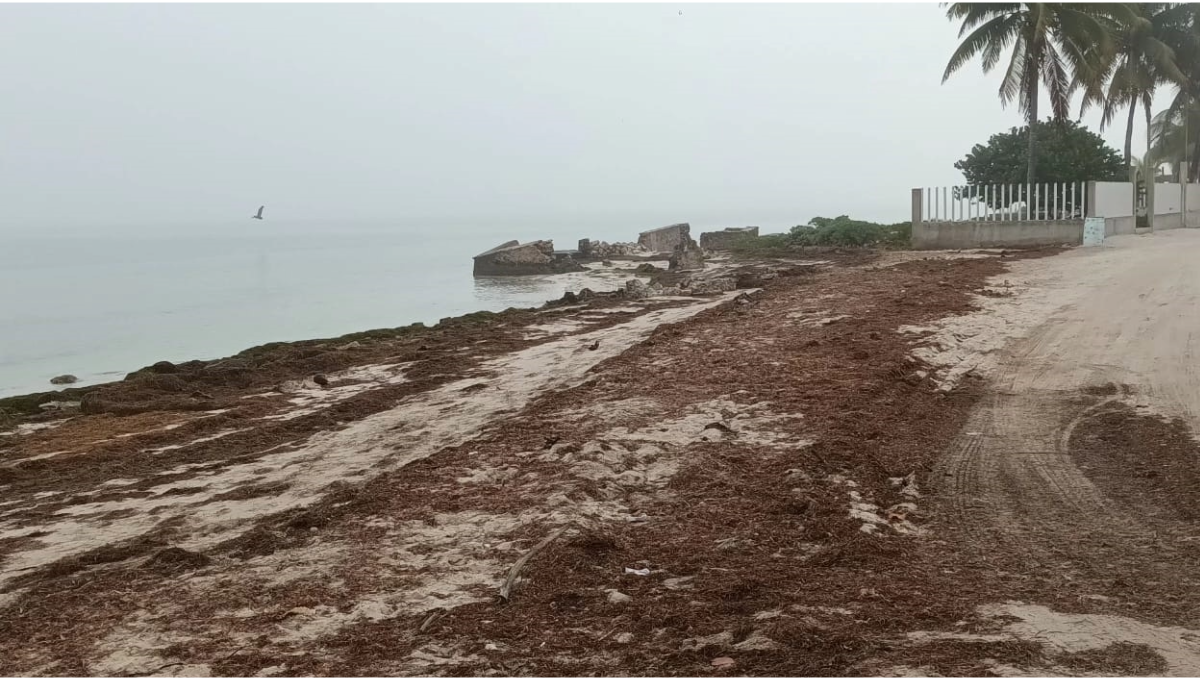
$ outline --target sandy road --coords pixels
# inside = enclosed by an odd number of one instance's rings
[[[1067,440],[1078,421],[1112,401],[1126,401],[1166,416],[1184,418],[1194,430],[1200,423],[1200,370],[1195,361],[1195,337],[1200,334],[1200,315],[1194,314],[1200,290],[1200,231],[1172,231],[1149,237],[1120,237],[1101,250],[1079,249],[1054,258],[1019,262],[1012,273],[1038,288],[1024,307],[1026,316],[1009,318],[1011,326],[1029,325],[1027,335],[1011,343],[997,355],[991,371],[994,388],[975,413],[947,462],[959,500],[970,505],[978,501],[1004,513],[1003,498],[1027,504],[1031,495],[1063,511],[1110,523],[1123,514],[1104,498],[1068,459]],[[1075,398],[1090,391],[1103,398],[1092,404]],[[1121,386],[1108,395],[1105,385]]]
[[[1077,249],[1055,257],[1020,261],[995,284],[1016,294],[995,299],[978,313],[946,322],[936,337],[944,346],[928,354],[956,376],[971,367],[988,379],[991,386],[940,465],[941,494],[952,511],[946,520],[983,554],[1012,556],[1029,571],[1060,570],[1085,582],[1090,566],[1110,575],[1128,573],[1148,582],[1166,581],[1179,591],[1193,588],[1186,580],[1194,558],[1178,551],[1193,529],[1184,523],[1164,522],[1112,498],[1096,485],[1073,454],[1073,435],[1080,426],[1113,409],[1133,407],[1135,413],[1181,419],[1192,433],[1200,431],[1200,368],[1196,362],[1196,341],[1200,328],[1196,302],[1200,292],[1200,231],[1178,230],[1147,236],[1118,237],[1096,249]],[[1024,630],[1008,629],[1016,638],[1033,639],[1062,651],[1097,650],[1120,640],[1146,644],[1166,660],[1168,674],[1200,674],[1200,645],[1193,631],[1163,629],[1122,617],[1082,616],[1065,620],[1046,609],[1019,608],[1005,613],[1023,619]],[[1105,602],[1115,594],[1098,578],[1090,596]],[[1194,628],[1198,621],[1170,621]],[[1148,440],[1138,446],[1162,446]],[[1066,637],[1045,631],[1067,631]]]

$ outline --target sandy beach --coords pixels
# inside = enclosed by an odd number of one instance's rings
[[[1031,405],[1004,399],[1006,358],[1095,287],[1095,257],[1130,263],[1130,277],[1179,244],[1150,249],[1130,240],[1130,252],[826,253],[809,261],[728,262],[712,270],[742,287],[706,295],[610,295],[323,341],[268,345],[219,361],[153,367],[84,396],[82,405],[9,419],[0,446],[0,670],[17,675],[841,675],[1086,673],[1094,669],[1185,674],[1200,661],[1189,623],[1198,595],[1173,587],[1196,561],[1183,529],[1131,485],[1115,483],[1124,436],[1160,444],[1146,465],[1174,465],[1193,448],[1185,426],[1133,408],[1171,409],[1125,377],[1104,375]],[[1147,581],[1133,577],[1166,539],[1172,548]],[[1007,455],[1020,443],[1060,451],[1055,457]],[[1078,554],[1062,554],[1063,532],[1089,536]]]

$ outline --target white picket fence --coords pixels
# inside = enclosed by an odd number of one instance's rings
[[[1086,213],[1086,183],[1072,183],[996,184],[998,185],[927,187],[921,190],[921,222],[1024,222],[1082,220]]]

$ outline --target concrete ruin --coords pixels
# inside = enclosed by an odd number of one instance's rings
[[[702,249],[693,241],[689,238],[688,240],[677,245],[668,260],[669,264],[668,271],[677,271],[702,269],[704,265],[704,254]]]
[[[689,242],[694,243],[690,235],[690,223],[681,223],[643,232],[639,235],[638,244],[650,251],[656,253],[673,253],[680,244]]]
[[[579,258],[583,260],[596,260],[619,259],[649,257],[653,253],[639,243],[608,243],[585,238],[578,241],[578,248]]]
[[[515,240],[507,242],[474,257],[474,267],[473,272],[475,276],[513,276],[554,274],[585,270],[572,256],[570,252],[555,252],[552,241],[542,240],[522,244]]]
[[[747,237],[758,237],[760,228],[756,226],[747,226],[745,227],[730,227],[720,231],[701,233],[699,242],[702,249],[714,251],[727,250],[734,242]]]

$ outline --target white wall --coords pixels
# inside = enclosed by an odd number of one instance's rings
[[[1189,212],[1200,211],[1200,184],[1193,184],[1187,184],[1187,207]]]
[[[1177,183],[1155,183],[1154,208],[1155,216],[1180,212],[1182,200],[1181,193],[1181,185]]]
[[[1133,184],[1129,182],[1095,182],[1096,188],[1094,205],[1089,207],[1089,214],[1101,217],[1111,218],[1116,217],[1128,217],[1134,215],[1133,198]]]

